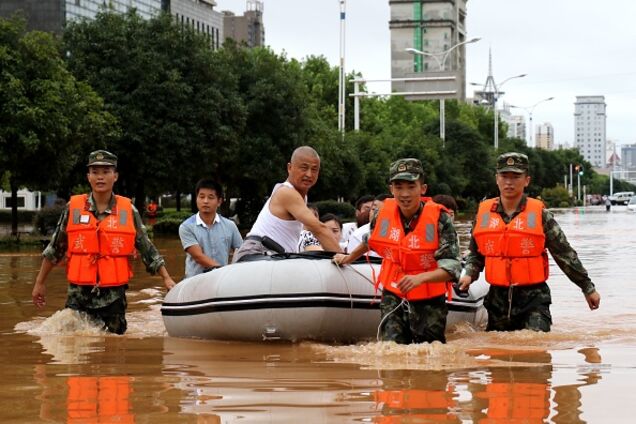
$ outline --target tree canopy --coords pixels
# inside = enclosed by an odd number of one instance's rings
[[[423,163],[431,196],[440,193],[457,196],[460,205],[472,206],[485,196],[495,195],[494,166],[497,154],[514,149],[530,156],[532,181],[528,191],[532,196],[563,183],[571,163],[582,164],[587,171],[592,168],[575,149],[552,151],[528,148],[523,140],[501,137],[498,151],[492,145],[494,118],[491,110],[453,100],[446,100],[446,143],[439,139],[439,101],[410,102],[399,96],[361,99],[361,131],[353,131],[352,114],[348,113],[344,135],[337,130],[338,67],[332,67],[324,57],[312,56],[299,61],[265,48],[251,48],[228,41],[221,49],[214,49],[210,39],[178,23],[167,14],[146,21],[132,11],[127,14],[100,12],[94,20],[73,21],[66,27],[61,45],[49,34],[25,31],[21,20],[0,20],[0,124],[0,170],[10,173],[11,185],[68,192],[85,177],[85,155],[95,148],[107,148],[118,155],[120,177],[116,191],[134,198],[140,209],[147,198],[166,193],[190,193],[199,177],[214,177],[226,188],[226,198],[239,198],[238,210],[243,226],[253,221],[274,183],[286,179],[286,165],[294,148],[311,144],[321,155],[321,177],[310,193],[312,200],[341,199],[352,201],[364,194],[386,193],[389,164],[400,157],[416,157]],[[591,171],[581,176],[583,183],[600,190],[608,186],[607,180]],[[353,92],[352,80],[362,76],[353,71],[347,75],[347,92]],[[353,111],[352,98],[347,98],[347,109]],[[34,167],[30,164],[45,162],[47,167]],[[505,124],[499,123],[500,134],[505,134]]]
[[[67,180],[68,172],[85,158],[86,145],[104,146],[110,138],[117,136],[116,122],[113,116],[104,111],[102,100],[89,85],[76,79],[68,70],[60,54],[59,43],[51,34],[36,31],[26,32],[24,19],[18,17],[8,20],[0,20],[0,174],[7,173],[12,197],[12,233],[17,234],[17,190],[24,186],[34,189],[54,189],[55,185]]]

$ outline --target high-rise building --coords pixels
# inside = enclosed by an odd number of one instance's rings
[[[624,169],[632,171],[636,171],[636,144],[629,145],[621,145],[621,162]]]
[[[60,33],[68,22],[80,18],[93,19],[101,10],[111,10],[117,12],[124,13],[134,8],[141,17],[148,19],[160,13],[162,9],[162,4],[167,0],[46,0],[1,0],[0,5],[0,17],[8,18],[18,11],[23,13],[27,21],[27,30],[40,30],[49,32]]]
[[[604,167],[606,164],[606,105],[604,96],[577,96],[575,104],[575,124],[574,145],[579,151],[583,157],[595,167]]]
[[[223,11],[224,15],[224,37],[232,39],[240,43],[243,42],[249,47],[263,46],[265,43],[265,31],[263,21],[263,2],[255,0],[247,0],[247,9],[242,16],[238,16],[229,11]]]
[[[526,126],[525,117],[522,115],[513,115],[510,111],[510,106],[504,103],[504,105],[499,114],[500,119],[508,124],[507,138],[517,138],[526,141]],[[480,104],[478,102],[474,104]]]
[[[224,30],[223,26],[224,14],[213,10],[217,3],[213,0],[163,0],[165,10],[169,11],[174,17],[176,22],[195,31],[205,35],[209,38],[213,48],[218,49],[224,41]]]
[[[396,92],[446,92],[438,97],[465,99],[465,44],[452,49],[455,45],[466,41],[466,8],[467,0],[389,0],[390,11],[391,15],[389,25],[391,36],[391,78],[442,77],[454,77],[456,79],[420,82],[392,81],[392,90]],[[410,48],[428,53],[428,55],[412,54],[405,50]],[[419,98],[433,98],[436,96],[425,96]],[[443,54],[452,48],[448,55]]]
[[[0,0],[0,17],[9,17],[20,10],[27,19],[27,29],[32,30],[40,30],[59,34],[68,23],[81,18],[92,19],[101,11],[112,11],[118,13],[126,13],[133,8],[139,16],[145,19],[149,19],[159,14],[162,10],[172,14],[177,22],[189,27],[196,31],[208,35],[214,47],[218,48],[223,40],[223,14],[212,9],[217,3],[213,0]]]
[[[535,146],[542,149],[547,150],[554,150],[554,129],[551,123],[547,122],[537,126],[536,130],[535,139]]]

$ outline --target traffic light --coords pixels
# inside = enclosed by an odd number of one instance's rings
[[[578,163],[575,167],[575,171],[577,172],[579,176],[583,176],[584,172],[583,170],[583,166],[579,164]]]

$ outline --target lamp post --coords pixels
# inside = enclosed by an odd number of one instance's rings
[[[550,101],[554,99],[554,97],[549,97],[539,101],[532,105],[526,107],[522,106],[508,105],[512,108],[517,108],[525,110],[529,116],[529,134],[528,147],[535,147],[533,144],[533,112],[536,107],[540,104],[544,102]]]
[[[452,51],[460,46],[477,42],[482,38],[477,37],[455,44],[446,50],[438,52],[432,52],[424,51],[413,48],[404,49],[409,53],[416,55],[429,56],[436,60],[440,71],[443,72],[446,70],[446,60]],[[442,96],[440,100],[440,138],[442,141],[442,147],[445,147],[445,100]]]
[[[494,116],[494,148],[498,150],[499,144],[499,126],[498,128],[499,118],[497,104],[498,98],[504,94],[504,93],[501,89],[505,83],[513,79],[522,78],[528,75],[526,74],[521,74],[509,77],[498,85],[495,82],[492,74],[489,74],[486,81],[482,95],[486,95],[492,99],[492,104]],[[487,103],[491,103],[491,102],[485,99],[483,100]],[[471,83],[471,85],[480,85],[475,83]],[[486,88],[491,87],[489,90]]]
[[[345,126],[345,102],[346,98],[345,67],[345,36],[346,0],[339,0],[340,6],[340,56],[339,79],[339,85],[338,116],[338,128],[344,138]]]

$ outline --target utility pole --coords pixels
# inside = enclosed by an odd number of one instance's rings
[[[339,89],[338,112],[338,128],[344,138],[345,128],[345,104],[346,98],[345,51],[345,34],[346,12],[346,0],[340,0],[340,56],[339,79]]]

